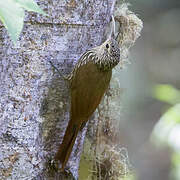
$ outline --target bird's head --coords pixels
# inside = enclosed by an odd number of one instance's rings
[[[95,48],[94,48],[96,52],[96,56],[98,57],[97,59],[97,63],[103,68],[101,69],[107,70],[111,69],[117,65],[119,63],[120,59],[120,49],[118,44],[117,41],[112,38],[108,39],[104,42],[104,43],[99,46]]]
[[[111,69],[117,65],[119,63],[120,59],[120,48],[118,43],[115,39],[115,23],[113,15],[112,17],[112,21],[111,32],[109,36],[105,42],[99,46],[96,47],[91,50],[94,51],[96,56],[96,62],[100,67],[102,69],[107,70]]]

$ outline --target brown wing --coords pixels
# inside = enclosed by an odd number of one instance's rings
[[[71,120],[74,120],[73,119],[78,123],[77,121],[84,119],[86,122],[92,114],[100,103],[102,97],[107,89],[108,88],[112,73],[112,71],[100,71],[97,67],[93,62],[88,62],[88,63],[79,67],[74,76],[71,83]]]
[[[96,65],[95,65],[91,62],[89,62],[85,65],[84,65],[77,69],[71,80],[71,118],[69,122],[61,145],[56,155],[56,159],[60,160],[62,164],[62,168],[63,170],[67,162],[72,151],[73,146],[75,142],[78,132],[88,120],[99,104],[104,93],[108,87],[111,77],[112,71],[103,72],[97,69]]]

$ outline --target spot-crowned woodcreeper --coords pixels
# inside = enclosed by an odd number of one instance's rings
[[[72,151],[72,149],[79,131],[84,127],[86,123],[97,107],[100,103],[101,99],[108,87],[111,79],[112,73],[112,69],[119,63],[120,59],[120,50],[117,41],[112,38],[112,31],[110,37],[101,45],[91,49],[84,53],[80,58],[74,68],[72,72],[68,77],[69,82],[70,80],[71,99],[70,120],[67,127],[63,140],[55,157],[55,159],[60,161],[62,164],[62,169],[63,171],[67,162]]]

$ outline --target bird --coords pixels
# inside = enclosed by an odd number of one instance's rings
[[[55,156],[55,160],[60,161],[61,165],[61,170],[64,170],[70,156],[78,134],[78,132],[82,130],[91,116],[94,112],[100,103],[102,98],[109,86],[112,75],[112,70],[120,61],[120,50],[118,42],[114,38],[111,31],[111,34],[104,43],[91,49],[86,51],[79,59],[77,63],[74,67],[72,71],[67,78],[69,82],[70,88],[71,101],[70,112],[70,119],[67,127],[61,144]]]

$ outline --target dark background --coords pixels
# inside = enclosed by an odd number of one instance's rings
[[[168,107],[168,105],[157,100],[152,97],[152,89],[157,84],[169,84],[175,86],[176,88],[180,88],[180,28],[180,0],[129,0],[131,5],[129,9],[136,13],[143,21],[144,25],[141,37],[137,41],[135,45],[131,50],[130,58],[131,64],[121,72],[121,87],[124,89],[122,97],[122,114],[120,126],[121,140],[121,144],[128,149],[130,161],[133,167],[136,171],[136,179],[141,180],[174,180],[178,178],[176,174],[173,170],[172,159],[173,150],[167,145],[157,147],[150,139],[154,127],[159,120],[159,119]]]

